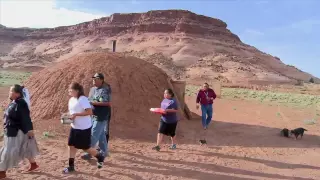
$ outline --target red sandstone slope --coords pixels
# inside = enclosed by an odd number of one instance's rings
[[[144,59],[155,64],[163,69],[171,76],[188,80],[200,80],[217,79],[222,81],[243,82],[265,81],[280,82],[291,82],[298,79],[308,81],[311,75],[295,68],[284,64],[277,58],[264,53],[253,47],[242,43],[238,36],[230,32],[227,28],[227,24],[220,20],[209,17],[198,15],[188,11],[178,10],[162,10],[143,13],[121,14],[117,13],[107,17],[71,26],[41,29],[26,29],[0,28],[0,66],[5,67],[34,66],[49,66],[52,62],[66,59],[84,51],[110,51],[112,40],[117,40],[117,51],[124,52]]]

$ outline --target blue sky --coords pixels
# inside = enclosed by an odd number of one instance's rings
[[[244,43],[254,46],[263,51],[278,57],[285,63],[293,65],[320,78],[320,72],[316,67],[320,60],[320,32],[320,17],[320,0],[202,0],[198,1],[186,0],[164,0],[160,1],[127,0],[118,1],[102,0],[97,0],[83,1],[79,0],[71,1],[66,0],[62,1],[53,1],[54,10],[60,10],[79,13],[73,17],[68,21],[62,19],[68,19],[66,15],[60,13],[60,17],[54,25],[60,25],[59,22],[66,21],[65,23],[76,23],[97,17],[106,16],[118,12],[126,13],[131,12],[143,12],[151,10],[164,9],[180,9],[189,10],[196,13],[221,19],[228,24],[228,29],[239,36]],[[1,22],[5,14],[1,14],[0,19],[0,23],[5,24]],[[38,24],[34,24],[35,27],[41,26],[40,19]],[[56,11],[49,16],[56,16]],[[40,17],[46,16],[44,12]],[[83,17],[76,20],[79,16]],[[23,22],[27,23],[27,19]]]

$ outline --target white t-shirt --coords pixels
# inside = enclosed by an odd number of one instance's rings
[[[80,96],[78,99],[74,97],[71,97],[69,100],[68,106],[69,112],[71,115],[75,113],[81,113],[85,111],[85,109],[91,109],[91,105],[87,97],[83,96]],[[72,128],[76,129],[80,129],[82,130],[90,128],[92,125],[92,121],[90,115],[86,116],[76,116],[76,117],[73,122],[74,123],[71,123]]]

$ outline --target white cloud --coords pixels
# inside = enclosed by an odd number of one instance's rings
[[[106,16],[108,14],[93,14],[74,10],[70,10],[63,8],[57,8],[54,0],[0,0],[0,24],[4,25],[8,27],[20,27],[43,28],[50,28],[59,26],[63,26],[72,25]]]

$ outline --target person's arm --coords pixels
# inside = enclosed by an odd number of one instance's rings
[[[178,112],[178,110],[176,109],[166,109],[165,112],[169,113],[167,112],[171,113],[174,112]]]
[[[19,114],[19,118],[21,123],[21,130],[22,130],[24,134],[26,134],[33,131],[33,124],[31,120],[30,113],[30,111],[26,102],[23,102],[19,100],[17,104],[18,106],[17,113]]]
[[[200,89],[197,95],[196,102],[196,109],[199,109],[201,97],[200,93],[202,93],[202,92]]]
[[[84,110],[86,111],[79,113],[75,113],[72,115],[77,116],[86,116],[93,115],[92,109],[91,108],[87,108],[87,109]]]
[[[217,96],[214,90],[212,88],[212,96],[213,100],[216,99]]]
[[[111,106],[110,99],[111,101],[111,94],[109,88],[107,89],[103,89],[101,95],[102,101],[100,102],[91,102],[92,105],[97,106]]]
[[[111,103],[109,102],[91,102],[92,105],[97,106],[111,106]]]
[[[196,102],[198,105],[200,102],[200,95],[201,91],[199,91],[197,95]]]
[[[93,112],[89,101],[88,98],[87,98],[83,96],[81,98],[80,96],[79,102],[80,106],[85,110],[83,112],[77,113],[72,114],[72,118],[70,119],[74,119],[77,116],[86,116],[93,115]]]
[[[94,88],[92,88],[94,87],[90,88],[89,95],[88,94],[88,99],[91,100],[93,99],[94,92]]]

